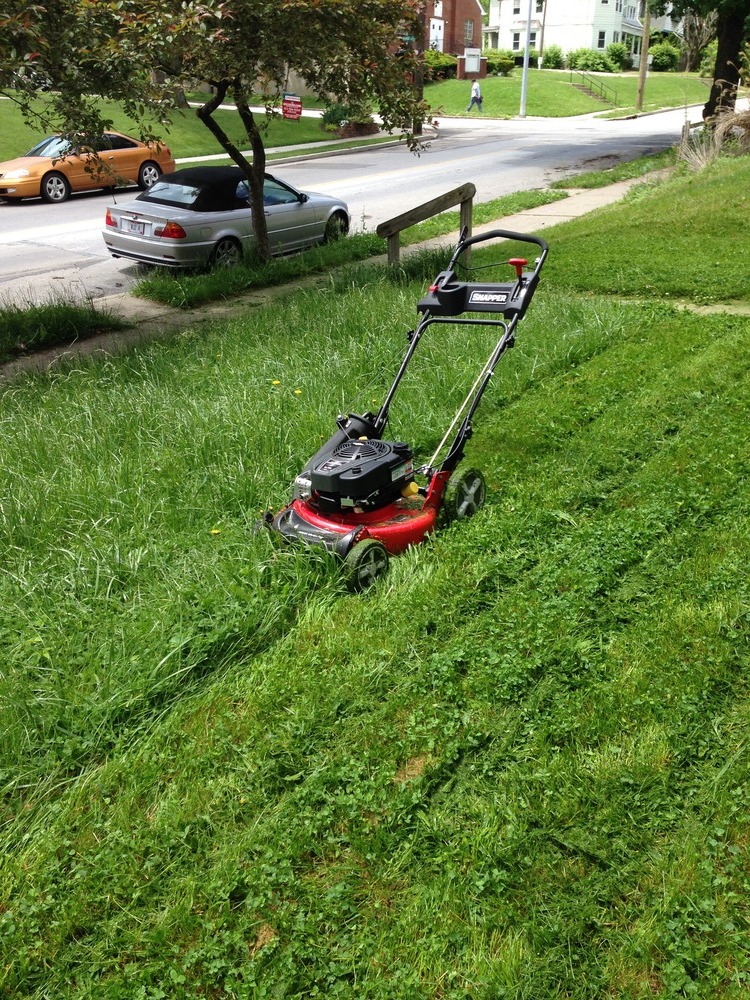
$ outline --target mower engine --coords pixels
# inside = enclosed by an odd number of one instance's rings
[[[323,513],[376,510],[398,500],[413,481],[413,452],[407,444],[400,442],[390,442],[369,438],[340,442],[326,455],[321,457],[302,473],[295,482],[295,498],[306,500],[314,507]]]

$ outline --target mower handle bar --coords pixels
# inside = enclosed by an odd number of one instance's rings
[[[508,230],[500,229],[493,230],[470,237],[466,237],[466,226],[462,231],[447,269],[452,270],[464,250],[473,245],[494,239],[506,239],[535,244],[542,250],[542,257],[537,266],[537,271],[548,254],[548,243],[540,237]]]

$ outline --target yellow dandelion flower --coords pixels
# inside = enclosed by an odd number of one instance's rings
[[[294,394],[299,395],[303,392],[302,391],[301,389],[295,389],[294,392]]]
[[[277,386],[281,384],[281,381],[277,379],[272,381],[272,385]]]
[[[215,536],[221,533],[221,529],[215,528],[210,530],[210,534]]]

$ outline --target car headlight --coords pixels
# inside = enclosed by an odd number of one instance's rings
[[[20,169],[13,170],[6,172],[2,175],[4,179],[11,180],[15,180],[23,178],[29,176],[29,170],[22,168]]]

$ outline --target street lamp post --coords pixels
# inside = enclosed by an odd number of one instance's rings
[[[519,117],[524,119],[526,115],[526,100],[528,77],[530,50],[531,22],[532,16],[532,4],[533,0],[528,0],[527,22],[527,26],[524,55]]]

